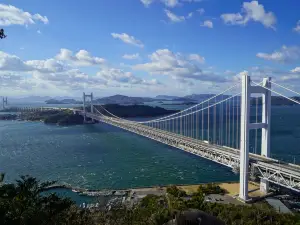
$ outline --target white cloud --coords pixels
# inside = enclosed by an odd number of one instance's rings
[[[30,60],[25,62],[26,65],[30,66],[31,70],[33,70],[45,73],[49,73],[53,72],[57,73],[66,71],[70,69],[70,67],[66,65],[61,61],[60,61],[53,59],[49,59],[45,60]]]
[[[134,59],[138,59],[139,58],[139,54],[137,53],[135,54],[126,54],[122,56],[124,59],[133,60]]]
[[[297,68],[292,69],[289,74],[286,74],[280,77],[280,80],[285,81],[291,81],[289,82],[293,81],[300,80],[300,67],[295,67]],[[298,82],[297,82],[298,86],[300,83]]]
[[[37,30],[37,33],[39,34],[43,33],[39,30]]]
[[[205,62],[205,58],[197,54],[190,54],[189,57],[189,59],[195,61],[199,63],[204,63]]]
[[[11,55],[4,52],[0,51],[0,71],[31,71],[32,69],[32,67],[23,62],[20,58],[14,55]]]
[[[74,55],[73,56],[73,52],[67,49],[60,49],[60,53],[56,56],[56,59],[64,61],[68,61],[78,66],[84,66],[101,65],[105,63],[105,59],[97,57],[93,57],[89,52],[85,50],[81,50],[79,51]]]
[[[160,0],[168,7],[174,7],[178,5],[179,5],[179,0]]]
[[[102,79],[107,80],[105,81],[110,82],[115,83],[113,82],[121,83],[137,85],[157,85],[161,84],[161,83],[154,79],[150,80],[145,80],[133,75],[131,72],[127,72],[120,69],[114,68],[106,68],[97,73],[97,77],[99,77]]]
[[[294,31],[300,33],[300,19],[297,23],[295,28],[293,28]]]
[[[147,7],[155,1],[153,0],[139,0],[145,5],[143,6]]]
[[[213,28],[213,22],[209,20],[207,20],[202,23],[204,24],[201,24],[201,26],[211,28]]]
[[[185,17],[183,16],[178,16],[170,11],[170,10],[165,9],[164,11],[166,14],[169,20],[175,23],[181,22],[185,21]]]
[[[139,47],[143,48],[144,46],[142,42],[134,37],[129,35],[125,33],[120,34],[116,33],[111,33],[112,37],[116,39],[118,39],[124,42],[125,43],[133,45]]]
[[[201,15],[205,13],[205,10],[202,8],[198,9],[197,12]]]
[[[253,21],[262,23],[265,27],[275,29],[276,19],[276,18],[273,12],[266,12],[263,5],[258,3],[258,1],[252,1],[250,2],[244,2],[243,5],[241,13],[236,13],[222,14],[221,17],[225,23],[225,24],[238,25],[246,25],[248,22]]]
[[[40,60],[36,60],[22,61],[19,57],[5,53],[0,51],[0,87],[6,86],[5,87],[9,86],[15,90],[16,88],[21,89],[30,89],[35,88],[40,84],[45,87],[52,86],[58,87],[71,90],[80,88],[82,89],[87,82],[90,86],[97,85],[103,85],[107,82],[98,78],[91,77],[83,73],[77,69],[70,67],[62,62],[55,59]]]
[[[203,63],[204,58],[198,55],[193,54],[186,56],[180,53],[174,53],[167,49],[160,49],[149,55],[150,62],[147,63],[134,65],[132,68],[135,70],[145,71],[151,74],[156,75],[165,75],[169,76],[174,79],[189,79],[205,81],[221,82],[225,82],[226,80],[224,77],[218,76],[210,72],[205,72],[200,69],[198,65],[199,63]]]
[[[300,48],[296,46],[288,47],[283,45],[281,49],[270,54],[266,53],[258,53],[256,56],[263,59],[267,60],[272,61],[283,63],[290,63],[298,60],[299,58],[300,60]]]
[[[92,57],[87,51],[83,50],[74,55],[70,50],[62,49],[56,58],[52,58],[44,60],[34,60],[24,61],[16,56],[0,51],[0,87],[13,89],[15,91],[26,91],[30,93],[31,91],[38,92],[42,92],[61,93],[67,91],[82,91],[87,86],[91,89],[97,89],[95,90],[111,87],[130,87],[127,85],[134,85],[138,88],[147,86],[147,87],[161,85],[161,83],[155,79],[147,80],[138,77],[129,72],[116,68],[109,67],[108,65],[104,65],[96,75],[89,75],[81,71],[74,66],[88,65],[91,66],[98,63],[97,57]],[[0,89],[2,92],[5,89]]]
[[[297,67],[293,69],[290,71],[293,73],[300,73],[300,67]]]
[[[195,2],[200,2],[204,0],[140,0],[144,5],[145,7],[149,7],[152,3],[156,2],[160,2],[166,6],[167,7],[173,8],[174,7],[179,6],[183,4],[183,2],[190,2],[188,3]]]
[[[0,4],[0,25],[3,26],[18,25],[22,25],[26,26],[29,25],[34,24],[39,21],[45,24],[48,24],[49,22],[48,18],[39,14],[35,14],[33,15],[28,12],[24,12],[23,10],[11,5]]]
[[[205,0],[181,0],[184,2],[191,2],[189,3],[194,2],[201,2]]]
[[[193,14],[193,12],[190,12],[186,18],[188,18],[186,19],[192,18]]]

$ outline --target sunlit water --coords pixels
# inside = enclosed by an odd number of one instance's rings
[[[10,181],[16,178],[21,174],[29,174],[41,179],[49,179],[67,183],[77,187],[91,188],[95,189],[110,188],[115,189],[133,187],[171,184],[173,183],[182,184],[236,180],[237,178],[230,170],[220,165],[148,139],[104,124],[62,127],[47,125],[37,122],[0,121],[0,169],[6,173],[6,179]]]

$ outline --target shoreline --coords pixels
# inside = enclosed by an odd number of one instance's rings
[[[129,188],[115,189],[91,189],[76,187],[71,186],[73,185],[63,184],[59,184],[53,185],[47,188],[46,191],[54,191],[57,189],[66,189],[71,191],[80,195],[92,197],[103,196],[123,196],[127,195],[131,192],[148,192],[150,193],[154,191],[164,191],[167,187],[175,185],[175,186],[188,192],[194,192],[201,185],[210,184],[214,184],[218,185],[226,190],[228,194],[234,195],[239,190],[235,190],[239,187],[239,181],[229,181],[227,182],[212,182],[193,184],[176,184],[162,185],[146,186]],[[250,181],[249,183],[251,187],[248,191],[256,191],[259,184]]]

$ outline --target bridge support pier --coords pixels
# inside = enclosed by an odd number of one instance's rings
[[[261,145],[261,155],[266,157],[270,157],[270,144],[271,126],[270,128],[271,122],[271,91],[264,89],[265,91],[262,96],[262,123],[266,125],[262,128]],[[267,194],[269,191],[269,183],[266,179],[261,179],[260,184],[260,191],[263,193]],[[271,89],[271,78],[264,78],[263,81],[263,86],[269,89]]]
[[[250,86],[250,76],[246,75],[242,77],[242,85],[241,106],[241,134],[240,155],[240,183],[239,198],[245,201],[249,200],[248,199],[248,195],[249,165],[249,136],[250,104],[250,97],[251,93],[249,88]]]
[[[248,201],[248,191],[249,169],[249,134],[251,129],[262,129],[261,144],[261,154],[265,157],[270,157],[270,131],[271,109],[271,93],[272,92],[262,87],[271,88],[271,78],[263,78],[263,87],[259,86],[251,86],[250,81],[251,83],[250,77],[246,73],[242,78],[242,85],[241,108],[241,127],[240,162],[240,187],[239,198],[244,201]],[[251,94],[262,94],[262,123],[250,123],[250,112]],[[269,183],[266,179],[261,179],[260,184],[260,190],[264,193],[268,193],[269,189]]]

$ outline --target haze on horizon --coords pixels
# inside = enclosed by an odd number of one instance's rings
[[[103,1],[92,0],[88,2],[80,0],[75,2],[69,0],[63,1],[56,0],[48,1],[29,0],[22,2],[15,0],[3,0],[0,4],[0,28],[4,28],[7,38],[0,40],[0,96],[18,97],[31,96],[60,96],[81,97],[83,91],[88,93],[93,92],[96,97],[103,97],[118,94],[129,96],[154,97],[158,95],[169,95],[182,96],[193,94],[217,93],[239,80],[239,75],[247,73],[256,79],[268,76],[282,84],[298,90],[300,83],[300,18],[298,12],[300,1],[292,0],[287,4],[282,0],[274,2],[265,0],[257,1],[191,0],[135,0],[121,1],[117,0]]]

